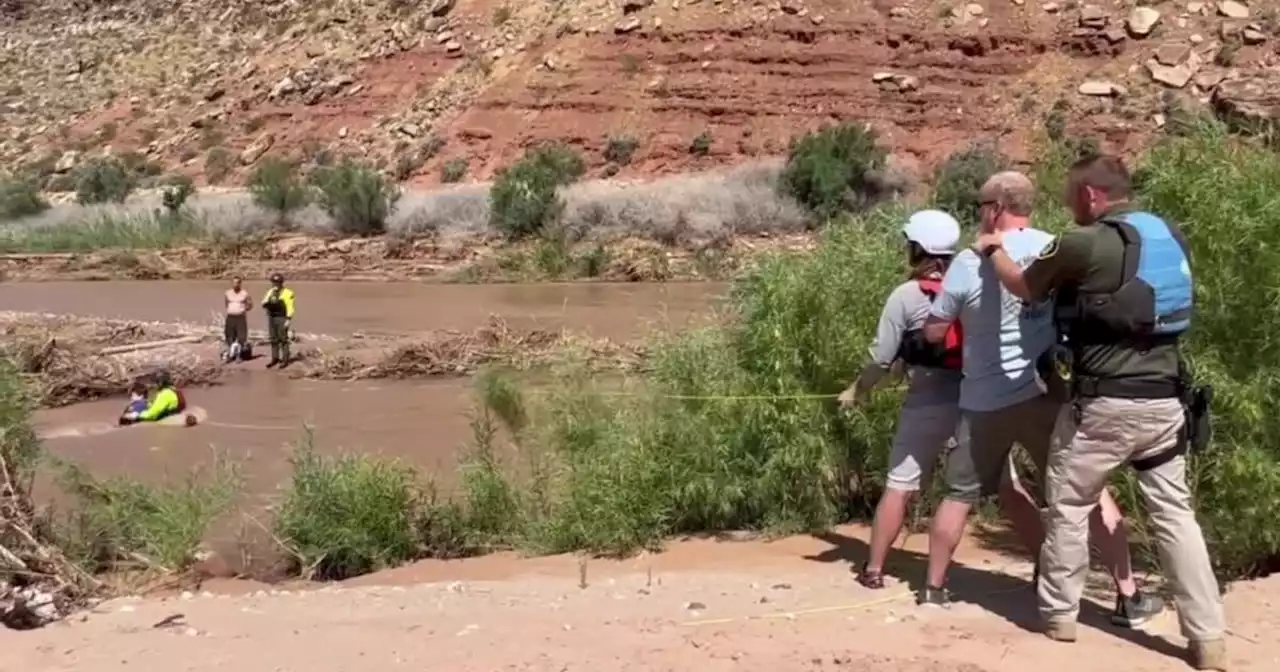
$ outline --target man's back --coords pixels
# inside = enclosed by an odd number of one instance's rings
[[[1054,343],[1056,336],[1049,302],[1028,307],[1001,285],[988,260],[983,259],[971,251],[966,251],[957,256],[944,278],[942,291],[932,310],[933,315],[943,319],[960,319],[965,331],[963,377],[961,388],[960,407],[972,411],[995,411],[1033,398],[1042,393],[1035,374],[1035,360]],[[1050,234],[1036,229],[1027,228],[1006,232],[1003,237],[1003,247],[1007,254],[1023,267],[1028,265],[1054,240]]]
[[[1179,360],[1177,342],[1140,345],[1122,340],[1106,340],[1100,343],[1081,344],[1074,347],[1076,372],[1079,376],[1147,382],[1164,382],[1177,380]],[[1058,253],[1067,257],[1078,256],[1080,260],[1064,259],[1063,263],[1074,262],[1085,271],[1077,289],[1086,293],[1107,293],[1119,287],[1124,274],[1124,243],[1115,227],[1099,223],[1077,228],[1064,235]],[[1077,286],[1066,286],[1056,295],[1056,300],[1075,305]],[[1181,241],[1181,233],[1170,223],[1171,232]]]

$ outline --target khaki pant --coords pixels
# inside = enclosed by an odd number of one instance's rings
[[[1177,399],[1136,400],[1103,397],[1079,400],[1074,413],[1064,413],[1057,430],[1060,436],[1050,451],[1046,483],[1049,506],[1045,541],[1041,551],[1041,579],[1037,588],[1041,615],[1048,621],[1076,620],[1090,559],[1087,543],[1088,519],[1113,470],[1133,460],[1158,455],[1177,445],[1184,420],[1183,409]],[[1137,473],[1139,487],[1149,511],[1164,570],[1172,586],[1183,633],[1191,642],[1223,639],[1225,628],[1223,607],[1202,532],[1194,513],[1186,477],[1186,458],[1182,454],[1158,467]]]

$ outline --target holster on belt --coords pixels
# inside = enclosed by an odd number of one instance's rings
[[[1211,406],[1213,398],[1213,388],[1207,385],[1195,386],[1188,381],[1181,398],[1185,416],[1185,434],[1189,452],[1196,453],[1206,450],[1212,437],[1212,429]]]
[[[1041,388],[1049,398],[1065,404],[1074,398],[1074,382],[1073,378],[1074,362],[1074,356],[1070,348],[1062,344],[1055,344],[1039,356],[1036,361],[1036,368]]]

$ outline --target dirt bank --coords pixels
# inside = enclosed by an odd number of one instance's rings
[[[468,282],[514,282],[536,280],[588,280],[633,282],[679,280],[719,280],[733,275],[757,254],[777,249],[806,249],[814,243],[813,236],[795,235],[774,237],[744,237],[721,241],[715,250],[687,249],[644,240],[626,240],[599,245],[586,243],[563,250],[541,251],[538,243],[508,245],[479,241],[444,243],[431,240],[406,241],[392,238],[336,239],[311,236],[290,236],[238,241],[209,241],[171,249],[100,250],[72,253],[13,253],[0,255],[0,281],[214,279],[234,277],[263,278],[277,271],[294,280],[336,280]],[[599,264],[581,262],[588,257],[599,260]]]
[[[196,324],[150,323],[30,313],[0,312],[0,352],[14,358],[23,374],[29,376],[39,406],[56,407],[87,400],[124,395],[132,381],[164,367],[179,386],[215,385],[264,367],[266,342],[264,332],[250,332],[259,358],[243,365],[226,366],[218,362],[222,347],[220,328]],[[520,368],[536,367],[571,349],[602,369],[626,370],[638,367],[643,360],[644,348],[555,331],[513,329],[499,318],[492,318],[488,325],[468,332],[444,330],[409,336],[333,336],[299,333],[295,347],[296,365],[281,375],[297,378],[341,380],[414,378],[469,375],[485,364],[498,363]],[[118,349],[160,342],[163,346],[116,353]]]
[[[1224,18],[1211,2],[1161,6],[1158,20],[1127,31],[1127,8],[1051,2],[950,3],[928,0],[769,3],[535,2],[464,0],[430,3],[369,0],[353,7],[249,5],[223,2],[170,2],[158,13],[150,0],[130,0],[92,8],[67,0],[28,0],[7,11],[12,58],[0,67],[8,82],[12,133],[0,146],[0,156],[56,178],[99,149],[137,150],[164,168],[179,167],[211,181],[238,177],[265,153],[286,153],[314,162],[345,154],[366,156],[419,182],[437,182],[446,162],[462,160],[468,180],[492,175],[535,141],[561,138],[591,151],[593,174],[621,170],[625,176],[671,173],[783,153],[792,134],[834,119],[868,119],[903,149],[927,164],[979,137],[997,137],[1016,146],[1060,99],[1067,120],[1122,147],[1139,146],[1167,114],[1161,90],[1183,88],[1187,99],[1207,98],[1220,82],[1274,61],[1275,12],[1261,3],[1242,3]],[[627,137],[635,142],[626,162],[608,161],[610,144]],[[1168,42],[1196,53],[1189,58],[1158,50]],[[195,73],[174,79],[157,62]],[[222,40],[201,39],[216,25]]]
[[[1077,672],[1082,661],[1107,661],[1107,667],[1160,672],[1189,669],[1177,656],[1181,644],[1173,612],[1167,612],[1140,632],[1120,631],[1106,624],[1102,605],[1086,603],[1080,642],[1064,646],[1027,630],[1035,623],[1034,600],[1026,585],[1029,564],[970,547],[962,548],[951,580],[963,602],[946,611],[915,607],[900,584],[875,593],[854,583],[848,569],[865,551],[865,534],[850,527],[816,538],[804,537],[772,542],[680,542],[665,553],[616,562],[590,561],[582,575],[577,559],[564,556],[531,560],[494,557],[463,561],[427,563],[320,590],[268,590],[250,585],[208,586],[212,592],[160,598],[113,600],[67,623],[32,632],[3,634],[2,669],[89,672],[150,668],[194,672],[234,669],[255,672],[304,669],[319,672],[365,669],[528,670],[731,670],[752,672],[846,670],[869,672],[1023,672],[1030,664],[1045,672]],[[1273,637],[1280,615],[1271,605],[1280,591],[1280,582],[1273,578],[1234,586],[1227,597],[1233,672],[1275,670],[1280,648]],[[897,559],[897,569],[914,576],[923,571],[920,550],[915,542]]]

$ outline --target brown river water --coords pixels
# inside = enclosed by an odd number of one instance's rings
[[[247,493],[269,495],[290,473],[289,459],[293,445],[304,437],[306,425],[314,429],[313,442],[319,453],[364,452],[403,460],[446,484],[452,480],[459,452],[470,436],[469,421],[474,399],[470,380],[345,382],[292,380],[263,371],[256,371],[228,385],[186,391],[189,404],[204,411],[205,421],[194,427],[143,424],[119,429],[114,421],[126,403],[119,398],[36,412],[35,425],[53,455],[76,462],[99,476],[128,476],[154,482],[182,476],[221,457],[238,463]]]
[[[248,494],[268,497],[289,474],[290,445],[302,436],[304,422],[315,426],[315,443],[322,452],[361,451],[403,459],[447,485],[453,479],[459,451],[469,437],[473,396],[470,380],[336,382],[292,380],[256,365],[219,387],[187,390],[188,404],[201,408],[208,418],[197,427],[159,426],[114,427],[126,400],[114,399],[37,412],[36,424],[52,454],[74,460],[99,475],[126,475],[152,482],[183,476],[220,453],[240,463]],[[647,331],[677,329],[707,318],[727,286],[712,283],[646,284],[455,285],[352,282],[304,282],[293,284],[298,296],[298,330],[329,334],[408,332],[436,329],[466,330],[481,326],[494,314],[519,327],[560,328],[620,340],[640,339]],[[224,282],[74,282],[0,283],[0,310],[32,311],[156,321],[211,322],[219,311]],[[246,283],[255,296],[266,289],[264,283]]]
[[[329,334],[415,332],[439,329],[468,330],[484,325],[491,315],[501,316],[516,328],[566,329],[617,340],[633,339],[652,329],[678,328],[709,312],[710,306],[728,289],[724,283],[580,283],[498,284],[482,285],[354,282],[291,282],[297,297],[296,329],[300,332]],[[0,310],[45,312],[151,321],[213,322],[222,311],[222,294],[229,284],[218,281],[114,281],[82,282],[0,283]],[[253,297],[260,298],[268,286],[262,282],[245,282]],[[251,315],[251,328],[264,328],[260,314]]]

